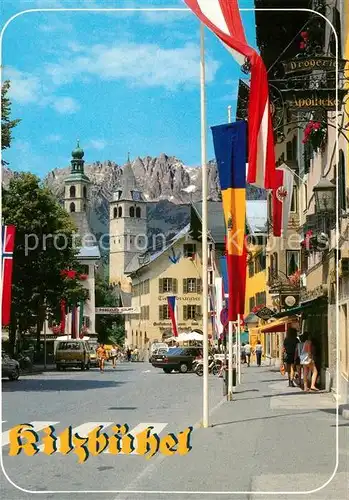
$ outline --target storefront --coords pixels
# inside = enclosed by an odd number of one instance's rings
[[[258,328],[261,339],[264,346],[265,358],[267,362],[271,365],[279,366],[282,362],[283,352],[283,344],[288,327],[293,327],[299,330],[299,322],[297,317],[293,316],[289,316],[284,318],[274,320]]]

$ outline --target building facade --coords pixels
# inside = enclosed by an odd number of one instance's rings
[[[91,183],[84,170],[84,152],[80,147],[78,142],[76,149],[72,151],[71,170],[69,176],[65,179],[64,206],[75,224],[77,231],[77,237],[75,242],[78,247],[78,261],[87,277],[82,283],[88,292],[88,298],[84,304],[83,313],[83,325],[87,330],[87,336],[96,337],[97,333],[95,329],[95,277],[96,267],[100,258],[100,252],[96,243],[96,239],[91,231],[89,221],[89,204]],[[70,335],[72,326],[71,313],[68,313],[66,323],[66,334]]]
[[[138,256],[145,252],[148,248],[147,227],[147,212],[145,199],[142,193],[137,187],[136,180],[129,160],[123,169],[121,183],[113,195],[113,199],[110,203],[110,240],[109,263],[109,282],[128,294],[131,290],[131,280],[126,274],[126,269],[133,259],[138,259]]]

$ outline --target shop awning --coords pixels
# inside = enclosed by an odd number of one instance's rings
[[[303,303],[300,305],[275,314],[274,313],[273,318],[282,318],[290,316],[294,316],[298,314],[300,314],[305,310],[311,307],[316,303],[325,300],[321,297],[319,298],[313,299]]]
[[[294,323],[294,318],[286,318],[284,319],[275,321],[267,324],[261,327],[259,327],[259,332],[262,333],[278,333],[285,332],[287,329],[288,325]]]

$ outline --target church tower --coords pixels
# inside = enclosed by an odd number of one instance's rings
[[[130,292],[130,281],[125,274],[126,268],[132,261],[137,260],[134,264],[139,267],[138,257],[147,250],[147,225],[146,202],[141,191],[138,190],[136,181],[129,158],[123,169],[120,187],[114,192],[113,199],[110,204],[110,239],[109,280],[111,284],[119,285],[123,291]]]
[[[83,213],[87,215],[88,207],[90,181],[84,172],[84,151],[81,149],[78,140],[76,149],[72,151],[71,170],[70,175],[65,180],[65,186],[64,207],[69,214],[79,213],[79,214]]]

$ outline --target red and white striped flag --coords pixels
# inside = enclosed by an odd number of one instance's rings
[[[185,0],[186,4],[194,13],[219,39],[240,65],[245,64],[246,58],[251,66],[251,77],[248,116],[249,163],[247,179],[247,183],[266,189],[272,189],[277,187],[275,176],[275,158],[273,130],[270,110],[268,81],[266,68],[261,57],[247,42],[238,6],[238,0]]]
[[[293,194],[294,176],[293,172],[286,166],[281,166],[276,169],[276,176],[278,188],[272,190],[272,206],[273,212],[272,216],[273,234],[275,237],[286,236]]]
[[[2,228],[2,326],[8,326],[10,322],[12,292],[12,279],[13,257],[15,238],[15,225],[3,225]]]

